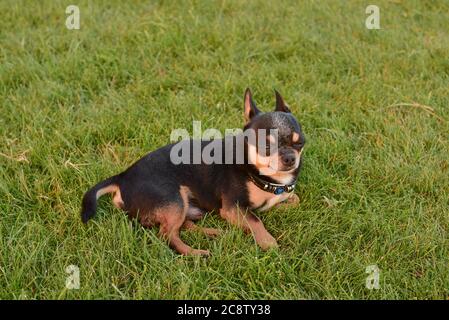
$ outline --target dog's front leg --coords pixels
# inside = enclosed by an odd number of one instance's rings
[[[290,208],[294,207],[298,205],[300,201],[299,197],[296,194],[292,193],[291,193],[288,198],[281,202],[277,204],[277,207],[282,208]]]
[[[232,224],[240,227],[246,232],[252,234],[257,244],[264,250],[269,250],[267,249],[278,247],[277,241],[265,228],[261,220],[256,216],[252,213],[247,210],[242,209],[237,206],[232,206],[220,209],[220,216]]]

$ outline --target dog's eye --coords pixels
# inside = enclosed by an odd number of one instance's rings
[[[292,145],[294,149],[300,149],[304,147],[304,143],[296,143]]]

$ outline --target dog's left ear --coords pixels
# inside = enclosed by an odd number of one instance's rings
[[[290,113],[290,110],[284,101],[284,100],[280,94],[277,90],[275,90],[276,102],[276,106],[275,111],[286,112],[286,113]]]

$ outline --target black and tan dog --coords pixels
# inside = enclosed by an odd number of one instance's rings
[[[261,139],[267,140],[262,151],[259,144],[244,137],[244,159],[243,163],[225,161],[225,151],[221,163],[206,164],[202,161],[196,164],[190,163],[174,164],[171,158],[172,150],[176,144],[171,144],[149,153],[134,164],[124,172],[98,183],[85,194],[82,203],[81,221],[86,222],[95,214],[98,197],[112,192],[114,204],[127,212],[130,217],[135,218],[145,227],[160,225],[160,235],[169,242],[170,246],[181,254],[208,255],[209,251],[193,249],[182,241],[179,234],[181,228],[202,230],[207,235],[213,236],[219,234],[217,229],[197,227],[193,221],[200,219],[204,212],[213,211],[218,212],[222,218],[252,234],[260,247],[266,249],[277,246],[276,240],[265,228],[261,220],[252,213],[253,210],[264,211],[282,202],[289,205],[296,204],[300,200],[293,192],[301,164],[301,154],[305,139],[299,124],[277,91],[275,112],[261,113],[252,99],[251,91],[247,88],[244,99],[244,111],[246,122],[243,133],[218,140],[200,140],[201,151],[213,142],[221,144],[224,150],[231,141],[234,149],[233,161],[238,151],[236,140],[249,131],[255,132],[256,142]],[[274,129],[277,134],[276,149],[272,148],[274,138],[272,133]],[[187,140],[178,142],[192,145],[194,140]]]

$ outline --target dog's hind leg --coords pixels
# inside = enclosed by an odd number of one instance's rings
[[[160,225],[160,229],[159,233],[162,238],[168,240],[169,246],[181,254],[186,255],[209,255],[209,251],[193,249],[182,241],[179,234],[180,229],[184,222],[185,218],[185,211],[182,207],[175,205],[170,205],[163,208],[158,209],[157,215],[157,219]]]
[[[181,186],[179,191],[182,201],[172,203],[156,210],[156,219],[160,226],[160,234],[163,238],[167,239],[171,248],[184,255],[210,255],[209,251],[194,249],[183,242],[180,237],[179,232],[186,220],[186,216],[189,205],[189,196],[190,192],[187,187]]]
[[[192,221],[190,220],[185,220],[185,221],[182,227],[183,229],[190,230],[199,231],[203,233],[208,236],[213,237],[217,236],[221,233],[220,230],[213,228],[206,228],[198,226]]]

